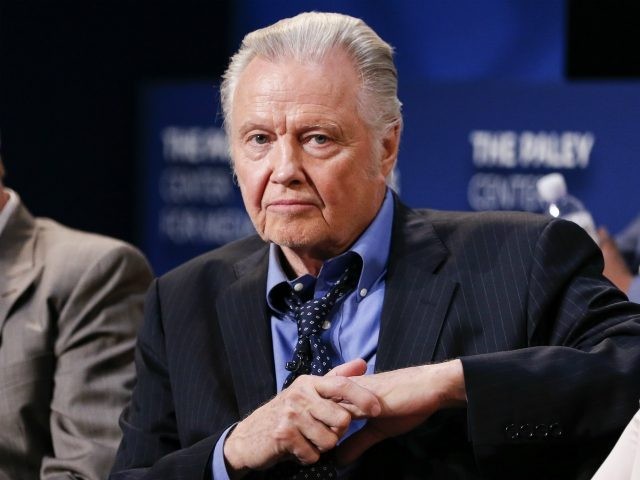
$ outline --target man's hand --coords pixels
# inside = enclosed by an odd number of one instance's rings
[[[338,448],[336,452],[338,464],[345,465],[354,461],[369,448],[382,440],[408,432],[424,422],[427,418],[440,409],[467,405],[462,363],[459,359],[444,363],[413,367],[371,375],[351,378],[353,381],[374,393],[381,403],[382,410],[377,417],[369,420],[364,428],[345,440]]]
[[[366,372],[366,363],[358,359],[335,368],[324,377],[304,375],[295,380],[291,385],[239,423],[227,438],[224,447],[224,455],[229,471],[238,477],[251,470],[265,469],[282,460],[293,459],[305,464],[316,463],[323,452],[333,449],[353,419],[376,417],[382,409],[376,396],[353,380]]]
[[[605,228],[599,228],[598,233],[600,245],[604,259],[605,265],[603,273],[614,285],[624,292],[628,293],[630,285],[633,279],[633,275],[627,266],[623,258],[614,241]]]

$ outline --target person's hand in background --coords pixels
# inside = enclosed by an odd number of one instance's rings
[[[600,241],[600,246],[604,259],[605,265],[603,274],[623,292],[628,293],[633,276],[617,246],[614,239],[610,235],[606,228],[601,227],[597,230]]]

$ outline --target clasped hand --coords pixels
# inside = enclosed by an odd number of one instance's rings
[[[295,460],[303,464],[314,464],[323,452],[333,449],[355,419],[369,419],[365,427],[347,439],[336,449],[336,458],[340,464],[351,463],[374,444],[388,437],[404,433],[414,428],[440,408],[465,404],[465,395],[461,361],[457,360],[441,364],[412,367],[373,375],[364,376],[367,363],[358,359],[336,367],[324,377],[300,376],[292,385],[255,411],[237,425],[225,442],[224,453],[228,468],[237,477],[250,470],[262,470],[284,460]]]

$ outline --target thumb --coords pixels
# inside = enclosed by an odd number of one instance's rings
[[[367,424],[360,430],[349,437],[336,448],[335,453],[335,459],[338,466],[345,466],[355,461],[367,450],[372,446],[378,443],[386,438],[382,432],[369,424]]]
[[[348,377],[353,376],[360,376],[365,374],[367,369],[367,363],[362,359],[358,358],[337,366],[328,372],[326,376],[344,376]]]

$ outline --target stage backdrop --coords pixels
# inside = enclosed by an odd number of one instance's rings
[[[640,211],[638,192],[640,139],[640,84],[505,84],[488,83],[484,84],[431,85],[415,84],[402,91],[406,126],[400,156],[402,195],[409,204],[447,209],[540,211],[540,204],[534,184],[541,175],[556,171],[565,174],[570,192],[582,200],[592,212],[596,223],[608,225],[613,231],[619,230]]]
[[[457,83],[440,85],[422,81],[403,84],[400,93],[404,106],[405,126],[398,165],[400,196],[410,206],[466,210],[541,210],[534,182],[543,174],[555,171],[565,173],[570,191],[582,200],[592,212],[597,223],[608,225],[614,233],[639,212],[638,191],[640,139],[640,85],[606,84]],[[142,161],[146,183],[144,191],[145,250],[158,274],[202,252],[247,234],[253,230],[242,206],[239,192],[232,179],[226,142],[219,115],[217,85],[213,81],[204,83],[149,86],[144,92],[142,106]]]
[[[141,145],[142,165],[145,182],[140,202],[144,207],[142,222],[145,226],[143,248],[158,275],[200,253],[255,231],[243,208],[239,191],[232,178],[226,138],[218,111],[218,96],[217,85],[206,83],[188,83],[149,85],[143,90],[141,105]]]

